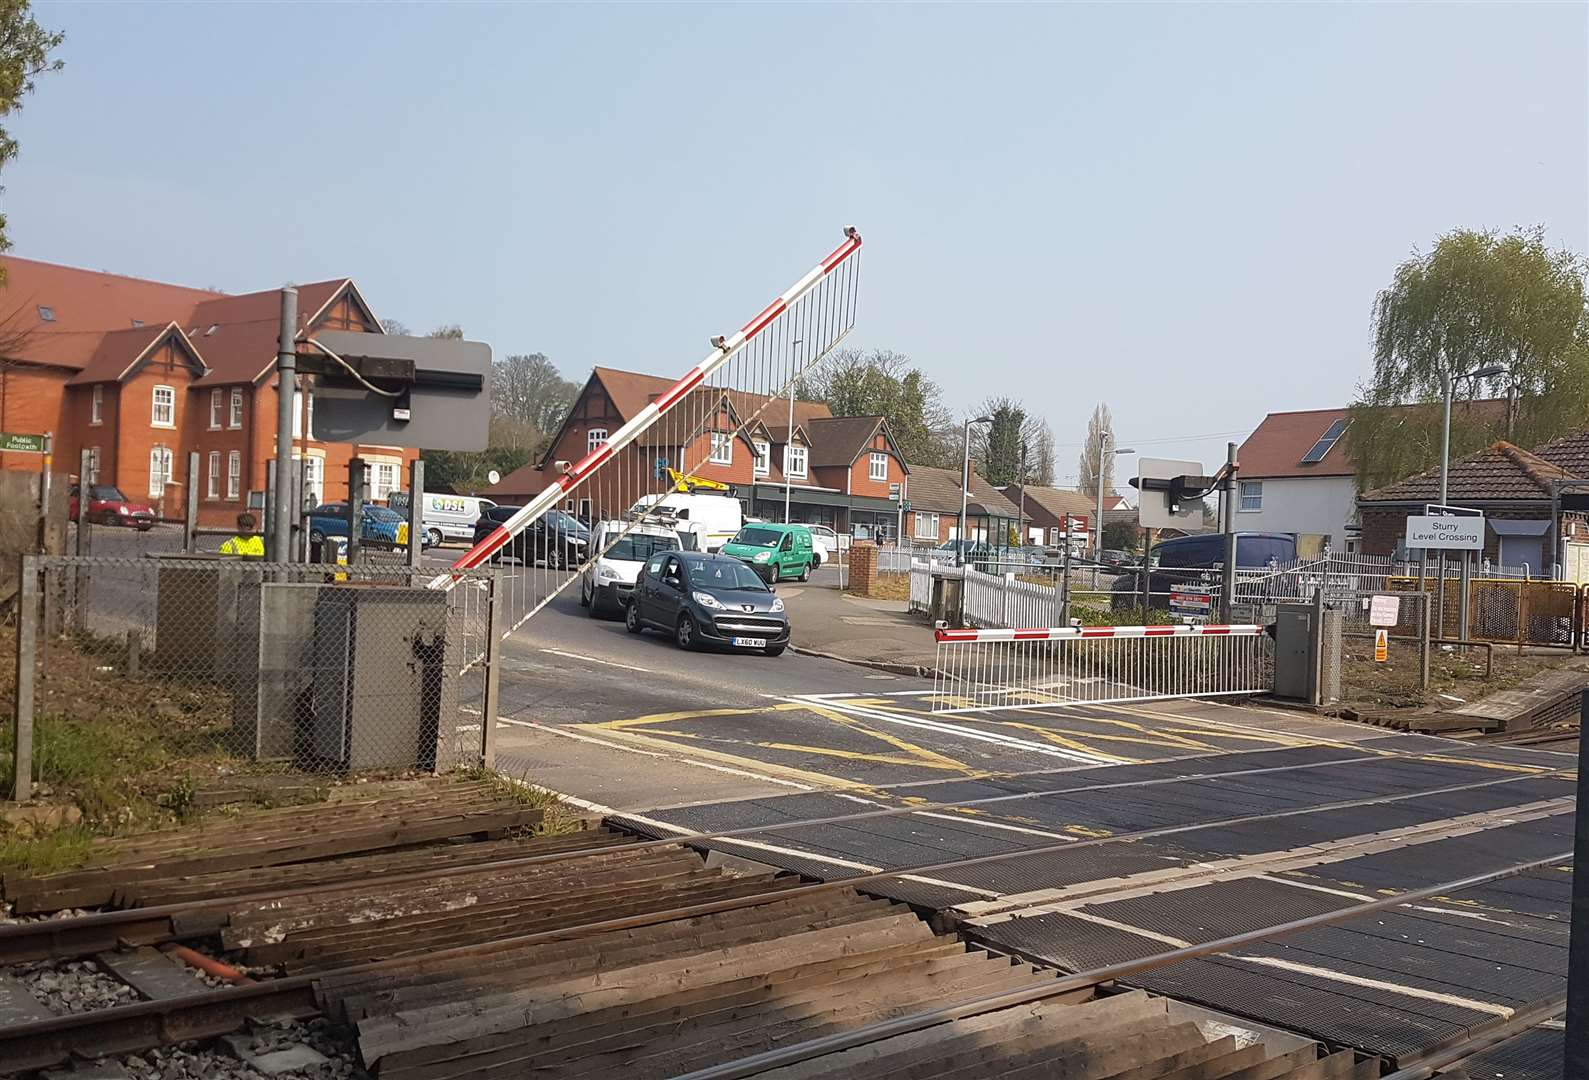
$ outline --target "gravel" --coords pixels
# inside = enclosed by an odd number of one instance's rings
[[[321,1019],[256,1027],[251,1033],[230,1037],[237,1047],[255,1055],[306,1044],[329,1059],[320,1065],[277,1075],[298,1080],[370,1080],[369,1075],[356,1062],[350,1034]],[[116,1059],[135,1080],[274,1080],[240,1059],[232,1048],[217,1042],[204,1044],[188,1043]]]
[[[103,972],[92,961],[67,961],[19,965],[11,970],[38,1001],[55,1015],[70,1015],[141,1001],[137,992],[119,980]]]

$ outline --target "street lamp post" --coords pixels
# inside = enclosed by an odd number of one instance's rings
[[[965,541],[967,520],[967,502],[970,472],[969,461],[971,428],[977,424],[992,424],[993,417],[980,417],[973,419],[968,418],[964,424],[962,483],[962,491],[956,541],[958,550],[957,565],[963,567],[966,563],[967,546]]]
[[[788,428],[783,456],[784,488],[784,524],[791,524],[791,484],[788,466],[789,452],[792,446],[794,429],[795,384],[796,379],[792,376],[788,391]],[[796,337],[791,344],[791,349],[801,344],[804,340]],[[808,461],[807,466],[808,476],[810,467]]]
[[[1450,443],[1451,418],[1454,384],[1458,381],[1469,378],[1478,379],[1495,377],[1506,374],[1508,370],[1505,365],[1488,365],[1468,372],[1452,376],[1448,369],[1443,378],[1444,413],[1442,435],[1442,446],[1439,501],[1442,507],[1447,503]]]

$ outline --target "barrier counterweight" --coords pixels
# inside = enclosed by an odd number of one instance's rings
[[[1249,695],[1270,690],[1273,682],[1272,651],[1266,629],[1259,625],[1079,627],[1028,629],[938,630],[932,711],[954,713],[1198,697]]]

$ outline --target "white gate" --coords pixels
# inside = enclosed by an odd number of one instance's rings
[[[1189,697],[1209,697],[1256,694],[1272,689],[1272,653],[1267,633],[1258,625],[1164,626],[938,630],[932,711],[956,713]]]
[[[846,228],[843,242],[738,331],[711,339],[712,351],[688,372],[658,394],[575,463],[548,462],[548,486],[495,531],[456,561],[452,569],[465,570],[496,559],[507,563],[498,576],[503,636],[518,628],[572,583],[601,554],[559,508],[569,502],[588,511],[590,520],[625,520],[625,528],[608,536],[605,551],[642,523],[669,525],[707,548],[722,543],[661,501],[667,494],[680,488],[717,490],[694,475],[710,463],[727,471],[740,463],[747,482],[754,482],[759,444],[773,442],[796,425],[793,389],[798,378],[827,356],[854,327],[862,239],[854,228]],[[432,587],[451,588],[454,576],[442,573]]]

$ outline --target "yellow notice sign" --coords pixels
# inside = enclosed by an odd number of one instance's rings
[[[1386,662],[1388,658],[1388,629],[1381,628],[1376,630],[1375,637],[1374,660],[1378,662]]]

